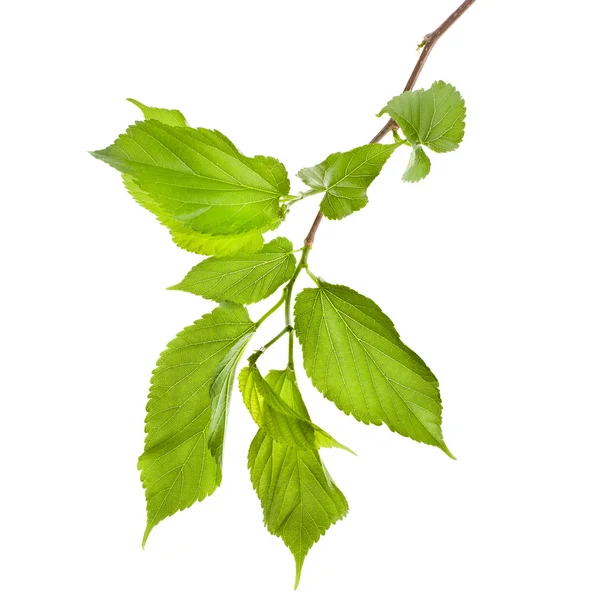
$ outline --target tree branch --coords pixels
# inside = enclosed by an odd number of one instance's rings
[[[428,57],[436,43],[442,36],[466,11],[476,0],[465,0],[439,27],[432,32],[424,36],[421,46],[421,52],[414,68],[404,88],[404,92],[412,90],[419,76]],[[323,214],[319,211],[304,242],[306,248],[312,247],[316,233],[323,218]],[[397,124],[390,118],[382,129],[377,133],[369,143],[377,143],[384,138],[387,133],[398,128]]]

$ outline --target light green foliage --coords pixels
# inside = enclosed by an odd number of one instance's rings
[[[298,172],[298,177],[313,190],[326,192],[320,207],[325,217],[332,219],[341,219],[364,207],[368,202],[366,190],[380,172],[385,163],[399,144],[384,145],[380,144],[368,144],[346,152],[330,154],[322,163],[310,168],[305,168]]]
[[[126,99],[139,108],[142,112],[146,120],[150,120],[152,119],[157,120],[167,125],[173,126],[186,127],[187,123],[185,117],[179,110],[173,109],[168,109],[149,107],[138,101],[130,98]]]
[[[378,425],[384,423],[392,430],[417,441],[439,447],[451,456],[443,440],[441,429],[441,402],[437,380],[422,360],[401,342],[392,322],[373,301],[347,287],[321,282],[318,288],[308,288],[297,294],[295,308],[295,328],[302,346],[305,368],[314,385],[343,411],[361,421]]]
[[[415,145],[412,150],[408,165],[403,175],[403,180],[409,182],[418,182],[429,174],[431,165],[430,159],[429,158],[424,151],[421,145]]]
[[[405,92],[389,101],[379,114],[388,113],[400,127],[410,144],[414,146],[418,144],[424,145],[436,152],[446,152],[454,150],[458,147],[464,136],[465,118],[466,112],[464,100],[454,86],[437,80],[428,90],[421,90]]]
[[[257,425],[267,431],[270,436],[281,443],[303,449],[325,447],[330,448],[334,447],[350,451],[347,447],[338,442],[326,432],[310,421],[303,406],[303,402],[298,392],[296,403],[298,409],[283,400],[268,382],[263,377],[254,363],[240,371],[239,380],[240,390],[245,404]],[[295,397],[293,392],[290,397]]]
[[[250,304],[264,299],[271,295],[284,283],[290,279],[295,269],[296,261],[291,243],[288,239],[280,237],[266,244],[259,252],[252,254],[243,254],[228,258],[210,257],[191,269],[182,282],[169,289],[185,291],[216,301],[231,301],[241,304]]]
[[[126,174],[131,175],[136,185],[156,202],[165,214],[193,230],[207,234],[236,234],[277,225],[281,217],[279,200],[289,192],[289,182],[283,166],[271,157],[244,157],[227,138],[217,131],[167,125],[157,119],[135,123],[109,147],[91,154]]]
[[[303,563],[310,548],[330,526],[345,516],[348,510],[348,503],[331,478],[315,449],[304,450],[277,442],[261,427],[251,444],[248,459],[252,482],[263,507],[265,524],[271,534],[281,537],[292,553],[296,562],[296,588],[299,582]],[[308,413],[300,395],[293,370],[288,369],[284,371],[271,371],[265,379],[277,395],[292,409],[308,418]]]
[[[132,196],[140,205],[154,214],[161,223],[169,229],[174,243],[183,249],[197,254],[221,256],[230,256],[239,253],[251,253],[256,252],[262,248],[264,242],[262,234],[268,227],[239,234],[212,235],[198,232],[167,214],[158,201],[152,197],[138,186],[131,175],[123,174],[123,180],[126,188]],[[185,118],[180,111],[149,107],[133,99],[127,99],[141,109],[146,119],[155,119],[167,125],[183,127],[187,125]],[[261,162],[266,162],[266,167],[273,172],[272,177],[279,180],[279,185],[285,186],[287,175],[283,166],[277,161],[263,157],[255,157]]]
[[[437,80],[429,89],[405,92],[389,101],[379,114],[387,113],[399,126],[413,148],[413,153],[408,167],[403,177],[405,181],[417,181],[428,174],[430,165],[429,160],[421,146],[425,146],[438,153],[453,151],[458,147],[464,136],[466,110],[464,100],[454,86]]]
[[[147,502],[147,523],[143,543],[157,523],[213,493],[221,482],[227,418],[238,367],[258,327],[281,307],[285,314],[285,328],[252,355],[238,377],[243,401],[259,429],[249,449],[248,462],[252,483],[261,502],[266,527],[289,547],[296,561],[296,588],[307,553],[332,524],[347,515],[348,503],[327,472],[318,451],[322,448],[339,448],[353,452],[311,421],[293,371],[293,329],[301,343],[305,369],[316,388],[346,413],[365,423],[385,424],[394,432],[441,449],[452,457],[441,434],[441,402],[437,379],[422,360],[402,342],[392,322],[373,301],[346,287],[325,283],[308,271],[308,257],[320,215],[306,240],[300,260],[296,260],[291,241],[281,236],[265,244],[264,235],[277,228],[295,203],[322,192],[321,213],[329,219],[342,219],[367,205],[367,190],[397,147],[409,144],[412,152],[403,180],[415,183],[429,174],[431,164],[424,148],[444,153],[456,149],[464,136],[465,104],[454,87],[438,80],[429,89],[397,95],[382,109],[396,121],[406,140],[393,130],[395,144],[369,144],[329,155],[322,163],[297,173],[309,189],[292,196],[286,168],[275,158],[263,156],[246,157],[219,131],[190,127],[180,111],[151,107],[129,98],[142,112],[145,120],[136,122],[109,147],[91,154],[118,170],[130,195],[168,229],[175,244],[188,251],[208,256],[173,287],[222,304],[179,333],[164,350],[153,373],[147,406],[145,447],[138,464]],[[270,372],[264,379],[257,366],[258,358],[285,336],[289,336],[287,369]],[[267,298],[284,285],[282,296],[254,323],[244,306]],[[292,327],[293,287],[301,271],[306,269],[318,286],[304,290],[296,297]]]
[[[208,449],[207,443],[211,412],[210,385],[216,370],[232,348],[254,331],[255,327],[245,308],[231,304],[219,307],[179,333],[162,354],[153,373],[147,407],[145,448],[138,465],[146,494],[148,519],[144,539],[144,544],[153,527],[164,518],[190,506],[214,492],[221,480],[220,468]]]

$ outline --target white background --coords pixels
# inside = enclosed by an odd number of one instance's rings
[[[212,309],[208,301],[164,288],[177,282],[199,258],[175,247],[164,229],[126,195],[117,173],[85,153],[106,146],[139,115],[124,99],[131,96],[150,105],[181,109],[193,125],[222,129],[247,154],[271,154],[281,159],[291,172],[368,141],[382,124],[373,115],[403,87],[417,57],[416,44],[454,9],[458,0],[339,2],[322,0],[270,1],[12,2],[4,7],[0,27],[2,128],[1,132],[2,382],[2,571],[0,595],[7,599],[249,598],[380,598],[474,600],[600,598],[598,570],[599,323],[598,64],[595,2],[478,1],[436,46],[419,82],[424,87],[439,78],[457,85],[468,106],[466,138],[457,153],[432,156],[432,175],[419,185],[400,182],[409,151],[398,150],[370,190],[368,208],[340,222],[323,222],[311,259],[311,269],[330,282],[346,284],[373,298],[395,322],[403,339],[425,358],[442,383],[445,438],[458,460],[379,428],[365,426],[342,414],[301,379],[313,419],[359,454],[325,450],[324,461],[351,504],[350,513],[309,552],[299,592],[293,593],[293,559],[280,540],[268,534],[246,470],[246,450],[256,428],[237,396],[230,414],[223,485],[211,498],[159,524],[141,551],[146,508],[135,462],[142,448],[147,383],[158,353],[179,330]],[[316,212],[316,197],[296,206],[280,232],[300,244]],[[273,350],[272,366],[283,365],[284,345]],[[255,347],[271,336],[264,330]]]

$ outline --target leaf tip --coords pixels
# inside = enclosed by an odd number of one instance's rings
[[[149,522],[144,532],[142,543],[142,549],[145,550],[145,546],[147,542],[150,533],[153,528],[153,527]]]
[[[145,105],[138,101],[132,98],[126,98],[126,100],[142,110],[142,111],[146,108],[148,108]]]
[[[449,449],[443,441],[440,447],[447,456],[456,461],[457,460],[456,458]]]
[[[296,570],[295,582],[294,586],[294,590],[297,590],[300,582],[303,564],[304,562],[305,556],[295,556]]]

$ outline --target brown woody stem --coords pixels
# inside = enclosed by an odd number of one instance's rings
[[[421,46],[421,52],[414,68],[405,86],[404,91],[411,91],[415,84],[432,49],[440,38],[466,11],[476,0],[465,0],[439,27],[432,32],[424,36]],[[317,231],[323,218],[323,214],[319,211],[304,242],[305,248],[312,248]],[[397,128],[397,124],[390,118],[382,129],[374,136],[370,143],[376,143],[383,139],[387,133]]]

